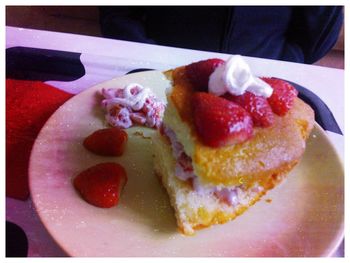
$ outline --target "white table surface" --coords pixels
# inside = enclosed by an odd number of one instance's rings
[[[226,59],[229,55],[225,54],[153,45],[71,34],[10,27],[6,27],[6,48],[22,46],[26,47],[39,48],[82,53],[81,58],[86,70],[86,76],[73,82],[47,81],[47,83],[72,93],[77,93],[98,83],[122,75],[131,70],[139,68],[148,68],[160,70],[165,70],[203,59],[216,57]],[[289,62],[249,57],[244,57],[257,76],[271,76],[289,80],[309,89],[321,98],[331,110],[341,130],[344,131],[344,70],[323,67]],[[24,228],[30,240],[29,256],[59,256],[61,252],[55,245],[37,219],[30,200],[25,202],[7,198],[6,218]],[[342,136],[329,132],[329,136],[343,160],[344,141]],[[40,242],[45,241],[50,248],[40,248]],[[95,62],[103,58],[103,67]],[[31,221],[20,219],[32,215]],[[38,227],[33,229],[33,224]]]

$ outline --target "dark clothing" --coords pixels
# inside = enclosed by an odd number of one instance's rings
[[[105,37],[140,42],[226,53],[237,54],[305,63],[314,63],[325,55],[333,46],[336,42],[343,22],[343,12],[341,6],[302,6],[298,7],[282,6],[277,7],[271,6],[238,6],[234,7],[220,6],[166,7],[148,6],[146,7],[100,7],[100,19],[102,32]]]

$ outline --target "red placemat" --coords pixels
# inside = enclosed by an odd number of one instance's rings
[[[73,96],[73,94],[68,93],[39,81],[31,81],[7,79],[6,82],[6,196],[23,200],[27,199],[29,195],[28,172],[28,168],[30,155],[33,144],[40,130],[50,116],[67,100]]]

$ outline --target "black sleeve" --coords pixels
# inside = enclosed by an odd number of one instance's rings
[[[117,6],[103,6],[99,7],[100,15],[100,20],[101,32],[104,37],[137,42],[149,43],[154,44],[155,42],[151,39],[147,37],[143,19],[144,19],[143,9],[138,7]]]
[[[287,42],[284,48],[284,52],[283,56],[289,57],[301,52],[304,57],[304,63],[308,63],[310,64],[316,62],[329,52],[336,42],[343,23],[343,7],[339,6],[310,6],[308,7],[296,7],[293,9],[292,18],[287,34]]]

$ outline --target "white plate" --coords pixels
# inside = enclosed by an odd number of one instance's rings
[[[125,154],[121,157],[115,158],[98,156],[86,151],[82,145],[83,139],[92,132],[105,126],[104,118],[96,92],[103,87],[119,87],[134,81],[152,89],[160,98],[164,99],[164,90],[167,86],[167,82],[161,72],[152,71],[134,74],[111,80],[91,88],[71,99],[56,111],[41,131],[32,150],[30,165],[30,186],[32,198],[38,213],[43,223],[57,243],[71,256],[248,256],[328,256],[335,250],[343,236],[344,200],[344,182],[343,167],[334,149],[323,130],[317,125],[309,138],[305,154],[300,164],[295,168],[284,182],[234,221],[199,231],[195,236],[187,237],[177,233],[175,218],[166,193],[153,173],[151,141],[135,133],[142,130],[146,136],[155,131],[145,128],[133,128],[128,130],[129,140]],[[106,161],[120,162],[126,169],[129,179],[118,206],[108,209],[97,208],[82,200],[72,186],[72,179],[81,171],[93,165]]]

